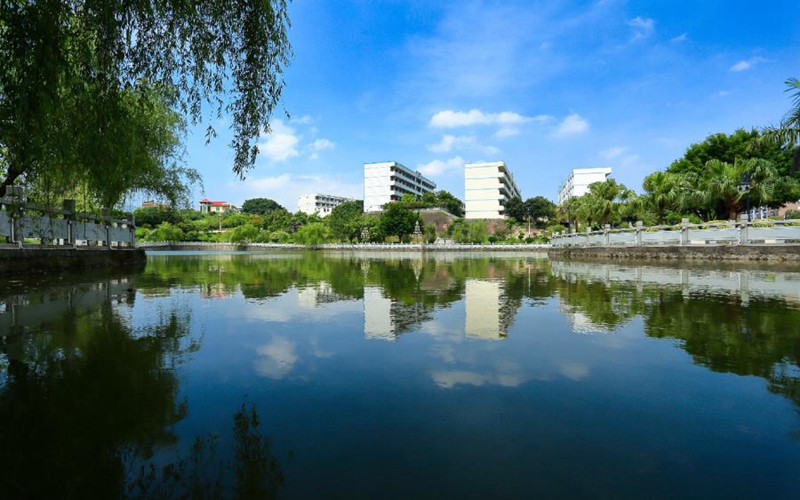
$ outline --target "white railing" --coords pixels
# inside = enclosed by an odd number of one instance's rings
[[[78,212],[65,203],[65,209],[56,209],[29,203],[17,198],[0,198],[0,243],[5,241],[22,249],[26,239],[38,239],[44,244],[60,246],[72,246],[135,247],[135,226],[128,220],[116,220],[110,217]]]
[[[677,246],[720,244],[732,245],[800,243],[800,220],[759,220],[754,222],[740,221],[732,221],[716,223],[689,224],[685,218],[681,224],[674,226],[664,226],[644,227],[640,221],[633,228],[611,229],[608,224],[601,230],[556,234],[551,237],[551,244],[555,247],[594,247],[666,245]]]

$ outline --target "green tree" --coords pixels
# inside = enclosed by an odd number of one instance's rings
[[[147,238],[154,241],[176,242],[184,240],[184,232],[178,227],[168,222],[164,222],[153,230],[153,234]]]
[[[328,242],[331,236],[328,227],[324,224],[320,222],[314,222],[309,224],[304,225],[298,229],[294,236],[295,242],[307,246],[317,246],[322,244]]]
[[[635,194],[632,191],[627,189],[623,184],[618,183],[612,179],[607,179],[606,181],[593,183],[589,187],[589,192],[585,194],[577,199],[577,213],[579,218],[585,221],[590,226],[594,223],[601,225],[609,224],[615,222],[620,216],[620,208],[625,203]]]
[[[413,233],[416,223],[421,222],[417,213],[399,203],[390,203],[385,205],[384,210],[380,217],[380,231],[385,236],[396,236],[402,240],[403,237]]]
[[[0,113],[0,146],[6,171],[0,186],[0,196],[22,175],[31,183],[48,172],[83,172],[95,165],[114,173],[115,180],[125,176],[123,169],[131,162],[107,145],[94,141],[97,137],[125,147],[125,140],[141,136],[129,118],[150,111],[138,97],[155,88],[171,108],[197,123],[203,118],[203,109],[210,109],[214,116],[228,112],[232,117],[233,172],[241,176],[255,163],[258,136],[269,127],[269,119],[281,96],[283,84],[282,75],[291,51],[287,36],[289,22],[285,0],[244,0],[240,3],[201,1],[189,4],[175,0],[137,0],[116,3],[63,0],[40,2],[10,0],[0,3]],[[206,138],[213,138],[217,133],[209,126]],[[109,137],[122,131],[122,138]]]
[[[230,236],[230,243],[251,243],[257,241],[259,234],[259,229],[257,226],[250,224],[247,224],[234,228]]]
[[[718,216],[726,217],[730,220],[735,220],[737,216],[744,208],[744,199],[745,195],[739,188],[746,173],[750,179],[750,195],[752,205],[769,204],[773,197],[778,176],[776,169],[770,162],[760,159],[752,159],[744,160],[738,159],[732,163],[724,162],[717,160],[710,160],[706,166],[708,172],[704,178],[700,187],[702,191],[706,196],[706,206],[713,207],[721,203],[722,211],[718,212]]]
[[[542,196],[537,196],[532,198],[528,198],[524,203],[524,209],[525,219],[530,219],[537,227],[541,228],[546,227],[548,223],[554,219],[556,210],[556,205],[548,199]]]
[[[447,191],[441,190],[436,193],[436,198],[434,204],[444,209],[456,217],[464,217],[464,206],[463,202]]]
[[[517,221],[517,222],[521,222],[525,220],[525,210],[524,205],[520,197],[512,197],[506,201],[503,210],[504,215],[513,219]]]
[[[647,192],[646,201],[647,206],[656,216],[658,224],[663,224],[666,216],[668,212],[681,210],[683,206],[690,204],[690,188],[686,182],[687,176],[685,175],[661,171],[657,171],[645,178],[643,182],[643,188]]]
[[[137,226],[155,227],[163,222],[168,222],[175,223],[179,221],[179,216],[177,212],[169,207],[155,206],[153,207],[143,207],[135,209],[133,212]]]
[[[683,157],[673,162],[667,170],[668,173],[684,175],[684,183],[688,189],[690,205],[684,207],[712,212],[706,216],[725,216],[723,202],[717,207],[700,207],[696,205],[701,202],[695,199],[698,193],[695,189],[708,180],[711,174],[707,170],[707,165],[710,159],[732,164],[739,160],[762,159],[770,162],[775,167],[777,176],[772,186],[773,191],[769,205],[779,206],[788,201],[796,201],[800,194],[797,188],[800,172],[793,165],[800,161],[800,151],[795,147],[799,144],[789,141],[792,137],[793,122],[791,111],[781,124],[787,128],[781,133],[779,129],[767,129],[764,136],[757,130],[738,129],[732,134],[719,133],[708,136],[704,141],[691,145]],[[795,95],[795,105],[800,97]]]
[[[361,221],[363,214],[363,200],[354,200],[342,203],[335,207],[325,219],[332,232],[333,237],[341,241],[350,241],[358,239],[362,229]]]
[[[247,214],[255,214],[264,216],[275,210],[285,210],[285,208],[272,199],[264,198],[256,198],[245,200],[241,208],[241,212]]]
[[[793,107],[787,113],[782,120],[780,126],[776,128],[767,128],[764,132],[765,143],[767,142],[788,148],[793,148],[793,171],[800,170],[800,81],[796,78],[790,78],[785,82],[787,86],[786,92],[791,93],[792,103]]]

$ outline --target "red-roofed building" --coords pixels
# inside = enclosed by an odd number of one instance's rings
[[[238,208],[232,204],[224,201],[212,201],[207,198],[200,201],[200,212],[204,214],[223,214],[229,212],[238,212]]]

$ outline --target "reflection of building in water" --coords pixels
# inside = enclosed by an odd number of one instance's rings
[[[223,283],[219,282],[217,283],[202,283],[200,286],[200,294],[202,298],[211,299],[221,299],[233,297],[234,291]]]
[[[572,326],[573,333],[585,334],[590,335],[600,333],[610,333],[610,330],[595,323],[585,314],[579,311],[573,306],[566,304],[562,300],[559,305],[559,311],[565,315]]]
[[[391,318],[391,300],[384,297],[380,287],[368,287],[364,288],[364,304],[365,338],[370,339],[379,339],[392,341],[396,340],[396,336],[393,334]]]
[[[473,279],[467,279],[465,286],[465,295],[466,317],[465,336],[475,338],[496,340],[506,338],[508,329],[513,322],[516,311],[517,305],[505,295],[504,283],[500,281],[489,281]]]
[[[384,297],[381,287],[368,287],[364,288],[364,330],[366,339],[378,339],[390,341],[395,341],[398,336],[418,326],[424,322],[432,319],[431,309],[420,302],[405,304],[400,301]]]
[[[324,281],[321,281],[298,290],[298,305],[306,307],[313,308],[323,304],[327,304],[350,299],[335,292],[330,284]]]

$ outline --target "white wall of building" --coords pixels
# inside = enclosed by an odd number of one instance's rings
[[[371,212],[382,211],[382,207],[387,203],[400,200],[405,193],[420,196],[427,192],[434,192],[436,184],[419,173],[408,168],[397,162],[381,162],[379,163],[364,163],[364,212]]]
[[[315,214],[324,217],[330,214],[333,209],[340,204],[353,199],[338,196],[321,194],[307,194],[298,197],[298,210],[310,215]]]
[[[563,185],[559,188],[558,199],[558,204],[561,205],[572,197],[577,197],[581,196],[589,191],[589,185],[596,182],[604,182],[610,175],[613,170],[607,166],[602,168],[580,169],[574,169]]]
[[[503,161],[493,162],[470,163],[465,165],[465,219],[501,219],[506,217],[503,212],[505,202],[512,197],[521,197],[521,194],[515,182],[511,173]]]

